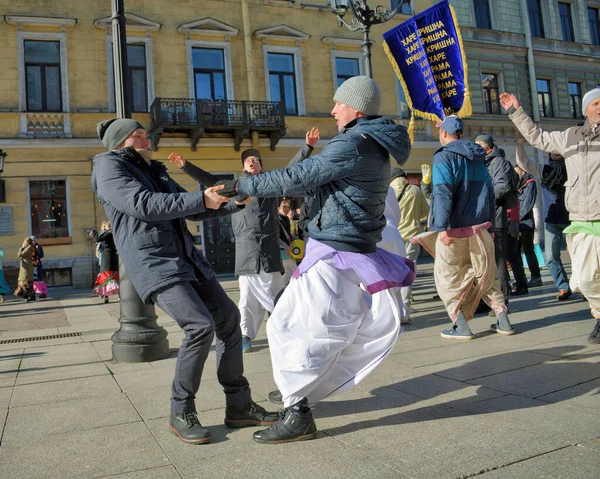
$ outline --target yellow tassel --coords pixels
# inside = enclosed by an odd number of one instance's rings
[[[411,117],[408,128],[408,134],[412,145],[413,143],[414,145],[415,125],[415,118],[414,113]]]
[[[456,113],[458,117],[465,118],[472,115],[472,111],[471,94],[468,82],[468,65],[465,50],[463,44],[462,36],[454,8],[450,5],[449,5],[455,29],[457,33],[458,41],[460,49],[464,71],[464,97],[463,104],[460,110]]]

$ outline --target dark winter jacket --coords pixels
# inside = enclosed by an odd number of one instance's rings
[[[566,208],[565,203],[565,184],[567,180],[567,172],[564,159],[562,160],[549,160],[548,164],[544,166],[541,177],[542,183],[542,191],[544,199],[545,213],[545,222],[552,224],[569,224],[569,213]]]
[[[261,270],[268,272],[284,272],[280,249],[279,240],[280,227],[279,223],[278,198],[253,198],[241,213],[232,217],[232,227],[235,238],[236,253],[235,258],[235,272],[237,276],[245,274],[257,274]],[[217,181],[217,177],[186,161],[183,171],[204,186],[212,186]],[[296,154],[292,162],[302,161],[311,154],[312,148],[306,145]],[[244,172],[240,178],[252,176]]]
[[[108,271],[117,272],[119,267],[118,264],[118,257],[113,235],[112,230],[108,230],[98,234],[96,241],[102,244],[102,253],[100,267],[100,274]]]
[[[537,186],[534,177],[530,174],[526,173],[520,178],[519,191],[519,212],[520,216],[519,231],[534,231],[535,227],[533,210],[537,197]]]
[[[450,229],[477,225],[490,221],[494,226],[495,200],[493,186],[484,161],[485,155],[485,150],[475,143],[467,140],[456,140],[437,150],[434,155],[432,174],[432,201],[430,207],[430,230],[435,231],[445,231]]]
[[[490,152],[486,154],[485,163],[491,178],[494,190],[496,210],[495,215],[495,229],[508,229],[508,224],[507,206],[505,204],[505,196],[512,190],[513,180],[514,168],[506,158],[503,150],[496,145]]]
[[[188,230],[184,218],[194,221],[210,219],[238,211],[244,207],[237,207],[233,201],[217,210],[206,210],[202,191],[188,192],[170,178],[164,165],[152,160],[149,165],[132,147],[100,154],[95,157],[92,175],[92,188],[103,206],[110,221],[117,249],[135,288],[143,301],[148,302],[153,292],[179,282],[200,280],[213,277],[214,273],[206,259],[194,246],[194,239]]]
[[[351,122],[316,155],[290,167],[239,180],[238,190],[241,194],[266,197],[297,196],[313,189],[315,199],[310,213],[309,236],[338,250],[365,253],[375,252],[386,222],[384,215],[385,203],[390,181],[390,154],[402,165],[408,158],[411,147],[406,128],[391,121],[377,117],[361,117]]]

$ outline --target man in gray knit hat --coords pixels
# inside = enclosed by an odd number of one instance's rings
[[[366,76],[349,78],[336,90],[332,113],[340,133],[319,153],[289,167],[229,182],[221,193],[226,196],[247,195],[262,197],[294,196],[310,192],[315,197],[310,213],[309,236],[305,256],[279,300],[267,324],[267,330],[274,375],[285,409],[280,420],[268,429],[254,433],[254,440],[263,443],[281,443],[315,438],[317,431],[310,407],[325,398],[339,393],[358,383],[378,365],[393,348],[400,330],[401,317],[396,296],[397,288],[411,284],[414,278],[414,264],[409,260],[377,248],[386,224],[384,212],[390,177],[390,153],[401,166],[408,158],[411,147],[406,128],[380,117],[381,95],[377,84]]]
[[[239,310],[223,290],[208,262],[197,250],[185,220],[199,221],[237,212],[244,208],[243,202],[235,204],[219,194],[220,187],[212,187],[202,191],[187,192],[170,178],[164,165],[153,160],[145,130],[138,122],[128,119],[111,119],[98,124],[98,136],[109,152],[95,156],[92,178],[93,190],[104,207],[111,224],[117,249],[135,288],[143,301],[158,304],[186,332],[179,351],[172,388],[169,429],[187,444],[210,443],[211,433],[199,423],[196,412],[195,397],[199,389],[203,368],[216,335],[217,377],[225,392],[226,402],[225,425],[233,428],[273,424],[278,417],[277,413],[269,413],[252,401],[248,382],[243,375],[242,348]]]
[[[588,338],[589,343],[600,344],[600,271],[600,191],[597,186],[600,182],[600,88],[594,88],[585,94],[582,101],[582,111],[587,119],[582,126],[575,126],[562,131],[546,132],[536,125],[526,113],[514,95],[507,93],[500,94],[500,103],[523,136],[532,146],[550,153],[558,153],[564,157],[567,174],[567,180],[565,184],[565,204],[571,223],[564,231],[572,260],[572,275],[570,281],[571,290],[581,292],[588,300],[592,316],[596,319],[594,327]]]

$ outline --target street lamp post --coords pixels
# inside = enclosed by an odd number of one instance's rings
[[[119,328],[112,336],[112,354],[113,360],[121,362],[146,362],[167,358],[170,353],[166,330],[157,324],[157,316],[153,304],[144,304],[136,291],[120,258],[119,259],[120,307]],[[131,93],[126,82],[125,69],[127,62],[126,20],[124,6],[124,0],[112,0],[113,53],[114,67],[114,77],[116,110],[118,118],[131,118]]]
[[[363,34],[363,38],[362,49],[365,62],[365,67],[367,76],[372,77],[371,53],[371,47],[372,43],[369,38],[370,29],[372,25],[380,24],[386,22],[395,16],[400,10],[403,5],[410,3],[410,0],[399,0],[396,8],[390,11],[380,5],[370,10],[366,0],[330,0],[332,12],[337,15],[340,26],[345,25],[350,31],[356,31],[361,30]],[[343,18],[350,9],[353,16],[349,23]]]

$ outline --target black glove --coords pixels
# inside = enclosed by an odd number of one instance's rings
[[[223,189],[216,191],[220,195],[228,198],[232,198],[238,196],[237,187],[237,180],[221,180],[217,182],[212,186],[226,185]],[[236,198],[237,201],[241,201],[240,200]]]

